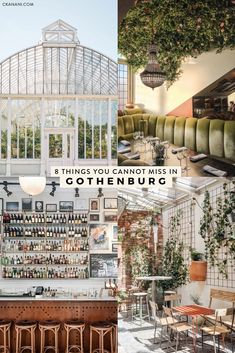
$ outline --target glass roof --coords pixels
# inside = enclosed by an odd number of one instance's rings
[[[165,208],[169,206],[173,205],[178,202],[178,201],[194,194],[200,193],[206,187],[217,182],[221,182],[220,178],[197,177],[193,178],[185,178],[177,178],[175,179],[171,188],[146,188],[138,189],[140,188],[119,189],[119,206],[123,211],[125,208],[131,210],[155,210]]]
[[[21,51],[9,57],[0,64],[0,94],[20,94],[24,95],[47,94],[64,95],[62,94],[91,95],[117,95],[117,64],[106,56],[96,51],[81,45],[77,37],[77,32],[75,28],[60,20],[59,20],[43,29],[42,34],[43,41],[39,44]]]

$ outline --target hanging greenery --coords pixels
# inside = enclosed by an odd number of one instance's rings
[[[228,277],[228,260],[230,259],[235,260],[235,238],[233,231],[232,223],[230,222],[229,217],[235,208],[235,193],[230,191],[227,183],[223,183],[223,197],[217,197],[215,210],[213,210],[210,199],[210,193],[206,190],[202,208],[203,215],[200,221],[200,228],[199,233],[205,241],[205,256],[207,260],[212,267],[217,267],[219,272],[226,278]],[[220,253],[223,249],[224,256]]]
[[[153,40],[152,28],[154,28],[154,42],[157,46],[158,50],[158,60],[162,70],[166,71],[168,86],[177,80],[181,73],[180,69],[182,61],[187,57],[196,57],[202,53],[215,49],[219,52],[227,48],[235,49],[235,7],[231,0],[223,0],[219,1],[215,0],[200,1],[182,0],[178,1],[166,0],[138,0],[134,8],[130,9],[121,24],[119,30],[119,52],[124,55],[128,62],[135,70],[144,67],[147,62],[147,58],[148,46]]]
[[[183,216],[182,210],[178,210],[175,215],[176,216],[171,217],[169,228],[169,237],[165,244],[163,257],[161,274],[168,276],[168,275],[172,277],[172,279],[167,281],[162,282],[162,286],[164,290],[171,289],[175,289],[187,283],[188,270],[187,266],[184,261],[183,251],[184,249],[184,245],[180,238],[181,230],[181,220]]]
[[[142,244],[144,245],[137,245],[131,248],[129,255],[130,264],[131,268],[131,276],[134,281],[135,281],[136,277],[141,276],[147,276],[151,274],[151,258],[150,251],[147,246],[148,245]]]

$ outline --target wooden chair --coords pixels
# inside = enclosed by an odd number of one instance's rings
[[[85,323],[77,320],[72,320],[68,321],[65,321],[64,326],[66,333],[66,352],[64,353],[71,353],[75,350],[76,350],[80,353],[84,353],[83,334],[83,332],[85,328]],[[72,342],[71,340],[72,332],[77,333],[78,335],[78,343]]]
[[[150,316],[148,302],[148,293],[146,292],[140,292],[136,293],[133,293],[132,313],[132,321],[135,317],[139,317],[140,318],[140,322],[142,325],[142,320],[146,318],[150,321]],[[144,304],[146,307],[146,312],[144,315]]]
[[[165,295],[164,298],[164,306],[170,306],[170,307],[174,306],[179,305],[181,304],[182,296],[179,294],[171,294],[169,295]]]
[[[213,324],[212,323],[208,326],[205,326],[201,327],[202,337],[202,346],[203,348],[204,340],[204,336],[205,334],[213,337],[214,348],[214,352],[216,353],[217,352],[216,343],[216,336],[218,340],[218,353],[220,350],[220,337],[222,338],[223,346],[224,350],[225,348],[225,337],[230,331],[230,329],[223,325],[221,321],[221,318],[227,315],[227,309],[216,309],[215,312],[215,320]]]
[[[56,353],[60,353],[59,352],[58,333],[60,328],[60,323],[59,321],[47,320],[39,323],[39,327],[41,334],[41,340],[40,353],[44,353],[48,351],[49,350],[53,351],[52,350]],[[54,336],[54,344],[52,345],[46,345],[46,333],[51,332]]]
[[[35,346],[35,332],[37,325],[36,321],[22,320],[21,321],[17,321],[15,324],[16,336],[16,353],[21,353],[27,350],[31,352],[32,353],[36,353]],[[30,341],[28,345],[22,345],[22,340],[23,334],[29,334],[30,338]]]
[[[113,327],[111,323],[101,322],[96,322],[98,323],[93,323],[90,327],[90,353],[114,353],[113,340]],[[93,337],[95,333],[98,335],[99,340],[98,347],[94,349],[93,348]],[[108,337],[109,335],[110,341],[110,350],[105,349],[105,338]]]
[[[0,332],[2,335],[3,340],[0,345],[0,352],[2,349],[4,353],[11,353],[10,340],[10,335],[11,321],[5,320],[0,320]]]
[[[154,343],[159,343],[157,342],[156,341],[156,334],[158,326],[161,329],[160,334],[160,347],[162,347],[163,337],[163,333],[164,329],[168,327],[171,323],[172,324],[179,322],[173,317],[160,317],[160,315],[158,315],[159,309],[157,303],[153,302],[154,301],[149,301],[151,313],[151,317],[153,317],[154,321]]]
[[[181,322],[179,321],[175,323],[170,323],[174,317],[170,308],[163,306],[163,310],[166,317],[166,319],[168,323],[168,327],[175,333],[176,333],[176,345],[175,352],[177,352],[179,344],[180,336],[180,334],[185,334],[186,340],[186,346],[187,344],[188,331],[192,329],[192,326],[186,322]],[[171,339],[170,334],[169,336],[167,350],[168,351],[170,345]]]

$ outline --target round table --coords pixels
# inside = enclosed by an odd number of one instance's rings
[[[151,281],[152,283],[152,301],[155,302],[156,298],[155,299],[156,282],[157,281],[163,281],[170,280],[173,278],[170,276],[140,276],[135,279],[145,281]]]

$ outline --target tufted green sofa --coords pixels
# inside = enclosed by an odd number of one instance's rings
[[[171,143],[177,146],[185,146],[199,153],[203,153],[212,155],[216,157],[229,159],[235,162],[235,121],[226,121],[218,119],[211,120],[206,118],[201,119],[185,117],[165,116],[159,116],[147,114],[136,114],[132,115],[126,115],[118,118],[118,140],[132,140],[134,132],[140,130],[140,121],[143,120],[147,122],[144,125],[145,135],[157,136],[162,140],[167,140]]]

